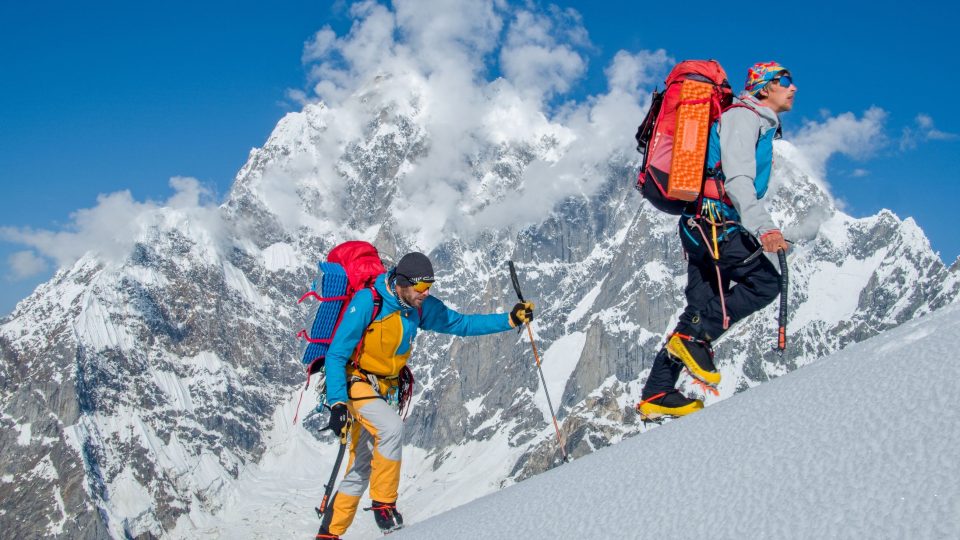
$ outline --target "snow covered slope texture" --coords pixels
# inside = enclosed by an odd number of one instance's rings
[[[960,378],[954,345],[960,338],[960,305],[953,305],[832,355],[784,377],[632,439],[418,524],[415,508],[405,514],[412,524],[394,538],[512,539],[599,538],[960,538],[960,464],[955,456],[960,443],[960,419],[953,382]],[[932,380],[948,381],[945,385],[931,384]]]

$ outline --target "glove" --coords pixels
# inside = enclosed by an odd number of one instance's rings
[[[528,323],[533,320],[533,316],[534,302],[527,302],[517,303],[512,309],[510,313],[510,319],[511,327],[516,327],[524,323]]]
[[[331,415],[327,428],[333,431],[334,435],[341,436],[344,432],[345,428],[348,424],[350,422],[351,416],[345,403],[335,403],[330,410]]]
[[[789,248],[788,244],[779,230],[774,229],[763,233],[760,237],[760,239],[764,252],[775,253],[782,249],[785,253]]]

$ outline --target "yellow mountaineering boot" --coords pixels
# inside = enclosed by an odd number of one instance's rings
[[[668,392],[662,392],[645,399],[638,404],[636,408],[640,414],[642,421],[655,420],[664,416],[673,416],[677,417],[686,415],[697,411],[703,408],[703,402],[698,399],[692,399],[688,398],[676,390]]]
[[[694,377],[711,386],[715,386],[719,384],[721,377],[713,362],[713,352],[708,343],[679,333],[674,333],[670,338],[666,346],[667,352],[674,358],[681,362],[691,373]]]

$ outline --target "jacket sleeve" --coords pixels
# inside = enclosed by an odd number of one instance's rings
[[[373,315],[374,304],[372,294],[368,288],[358,292],[350,302],[337,329],[333,340],[328,350],[325,361],[327,403],[331,406],[337,403],[346,403],[348,399],[346,376],[346,366],[370,322]]]
[[[511,329],[509,313],[501,313],[466,315],[460,313],[447,307],[443,302],[431,296],[424,301],[421,317],[421,329],[462,336],[473,336],[482,335],[505,331]]]
[[[728,110],[722,117],[720,132],[721,163],[725,178],[725,190],[741,218],[741,223],[745,229],[757,235],[777,228],[768,212],[758,198],[754,184],[756,173],[756,148],[760,133],[760,120],[757,114],[743,107],[739,107]]]
[[[757,197],[753,180],[742,175],[735,178],[726,180],[724,185],[727,194],[740,216],[742,227],[757,236],[777,228],[767,210]]]

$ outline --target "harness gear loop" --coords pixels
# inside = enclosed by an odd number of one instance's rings
[[[348,398],[354,401],[360,401],[372,399],[382,399],[390,406],[397,407],[397,411],[405,420],[410,411],[410,401],[412,397],[415,384],[415,378],[409,366],[404,366],[396,376],[382,376],[374,374],[360,368],[356,368],[362,376],[354,375],[348,378]],[[353,397],[349,395],[349,390],[356,382],[365,382],[371,385],[376,395],[364,397]],[[383,386],[388,387],[383,390]]]
[[[719,247],[716,232],[716,223],[708,219],[707,220],[713,227],[713,243],[710,242],[710,238],[697,220],[691,217],[687,221],[688,226],[696,229],[704,240],[706,249],[713,259],[717,278],[717,288],[720,299],[722,314],[722,326],[724,330],[728,329],[730,324],[730,319],[727,313],[725,302],[725,297],[722,276],[719,267]],[[727,223],[720,221],[724,225]]]

